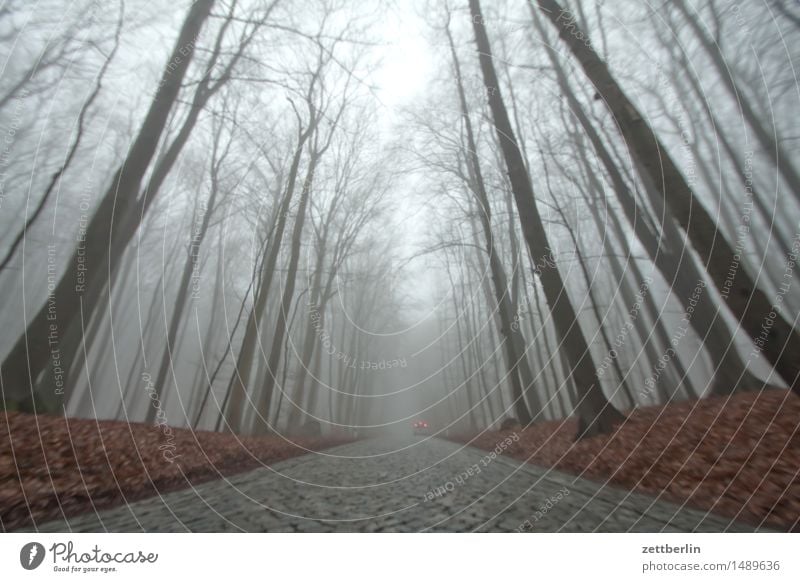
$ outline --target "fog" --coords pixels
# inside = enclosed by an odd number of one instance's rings
[[[241,434],[408,435],[421,420],[439,437],[577,416],[584,436],[606,431],[623,411],[770,387],[797,390],[799,295],[794,267],[798,245],[798,93],[793,66],[798,50],[798,11],[790,1],[561,2],[559,16],[523,2],[465,2],[221,1],[29,2],[8,0],[0,8],[0,144],[0,217],[3,261],[0,276],[4,407],[9,410],[151,423]]]

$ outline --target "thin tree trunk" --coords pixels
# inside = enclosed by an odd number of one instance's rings
[[[578,38],[577,32],[581,32],[581,39],[589,38],[564,18],[565,12],[556,0],[537,0],[544,13],[553,24],[614,116],[631,154],[656,188],[661,198],[686,233],[702,260],[709,275],[734,315],[756,344],[751,357],[763,354],[773,365],[776,371],[795,393],[800,393],[800,335],[789,320],[781,315],[781,294],[771,301],[741,265],[734,250],[717,229],[713,220],[695,196],[691,188],[670,156],[667,149],[612,76],[607,66],[589,44]]]
[[[603,393],[589,349],[557,266],[553,262],[551,252],[542,221],[536,206],[534,192],[515,135],[511,126],[494,66],[491,49],[480,7],[479,0],[469,1],[481,69],[490,107],[511,183],[524,236],[531,256],[537,266],[537,273],[541,282],[569,363],[570,374],[574,381],[579,395],[577,406],[580,421],[578,437],[584,437],[610,432],[624,417],[607,399]]]
[[[119,232],[122,220],[135,206],[142,181],[150,165],[194,53],[194,42],[211,10],[214,0],[199,0],[192,4],[162,76],[158,91],[143,122],[139,133],[87,226],[82,242],[74,252],[67,269],[52,290],[48,299],[32,319],[1,365],[6,400],[17,401],[22,409],[35,411],[33,391],[42,379],[43,385],[37,391],[46,408],[52,410],[63,406],[63,392],[56,373],[43,380],[46,370],[58,371],[58,367],[69,369],[79,345],[79,317],[92,312],[120,253],[119,249],[130,239],[129,228]]]
[[[301,159],[304,146],[313,128],[313,124],[305,130],[299,132],[299,137],[290,169],[285,194],[277,216],[277,223],[272,237],[269,241],[269,252],[262,268],[258,290],[253,307],[248,318],[244,336],[237,359],[236,365],[229,383],[230,400],[225,409],[226,425],[231,432],[239,432],[243,404],[249,383],[258,335],[258,324],[263,317],[271,285],[276,269],[291,202],[294,192]]]
[[[478,430],[477,413],[470,388],[472,383],[470,378],[464,353],[466,348],[461,331],[461,315],[459,311],[459,303],[456,296],[457,289],[448,263],[446,268],[451,289],[451,296],[454,310],[455,324],[457,339],[458,360],[460,364],[463,380],[462,384],[466,396],[469,421],[469,429],[472,433]]]
[[[85,129],[87,113],[102,90],[102,85],[106,72],[114,57],[119,47],[120,35],[124,19],[124,3],[120,2],[120,12],[114,37],[114,43],[109,55],[104,62],[96,78],[94,86],[87,100],[82,104],[77,118],[75,138],[67,153],[62,164],[52,177],[32,214],[27,219],[21,230],[15,237],[0,264],[0,271],[4,270],[10,262],[19,246],[45,207],[52,193],[60,182],[63,175],[69,168],[80,146]],[[22,80],[24,81],[28,79],[27,74]]]
[[[690,324],[704,343],[717,371],[713,383],[714,392],[720,394],[730,393],[733,388],[754,389],[764,384],[747,370],[744,362],[735,348],[734,340],[721,314],[717,314],[717,308],[707,293],[701,293],[696,308],[690,305],[695,286],[704,278],[691,255],[680,252],[684,238],[670,219],[664,221],[661,241],[646,216],[642,214],[620,170],[614,162],[608,149],[569,86],[562,68],[549,44],[545,44],[556,74],[562,93],[566,98],[571,110],[581,125],[610,179],[627,218],[638,238],[685,310],[694,309]],[[532,17],[540,35],[544,38],[544,31],[536,13],[532,9]],[[642,175],[647,185],[652,183],[648,176]],[[648,193],[653,192],[652,188],[647,188]]]
[[[771,133],[759,119],[747,95],[743,92],[726,62],[719,45],[706,34],[701,25],[699,16],[689,12],[684,0],[674,0],[674,4],[698,39],[711,60],[726,89],[737,104],[745,120],[751,128],[763,151],[769,158],[788,186],[790,193],[796,201],[800,202],[800,173],[791,161],[791,157],[782,146],[776,133]]]
[[[305,416],[313,415],[316,408],[320,392],[317,379],[320,378],[322,362],[322,350],[317,349],[313,355],[313,361],[310,368],[311,374],[310,385],[310,389],[308,393],[308,401],[305,410]],[[324,315],[325,303],[321,306],[323,317],[322,321],[324,322]],[[334,391],[329,389],[328,391],[333,398]]]
[[[506,351],[511,378],[515,412],[520,423],[525,427],[535,420],[525,400],[526,393],[533,388],[533,375],[530,370],[525,349],[526,344],[518,326],[513,325],[513,308],[510,303],[508,283],[504,270],[496,251],[491,223],[491,209],[483,178],[477,151],[477,146],[469,114],[459,60],[455,51],[455,46],[448,26],[445,31],[447,35],[453,62],[462,117],[467,141],[468,171],[471,183],[470,187],[477,202],[475,206],[470,203],[470,208],[477,208],[484,237],[484,247],[488,255],[489,265],[500,321],[500,333],[503,338],[502,342]],[[471,217],[473,237],[477,246],[477,230]],[[483,273],[483,256],[478,252],[478,259]],[[537,415],[542,411],[538,405],[533,414]]]
[[[294,322],[299,308],[301,304],[300,300],[302,293],[296,302],[289,322],[283,348],[284,359],[281,380],[279,387],[280,392],[276,404],[273,419],[273,426],[277,427],[280,412],[287,388],[287,379],[289,367],[289,343],[291,339],[291,331],[294,326]],[[307,288],[304,293],[308,291]]]
[[[125,395],[121,398],[117,412],[116,418],[120,418],[131,395],[136,393],[132,388],[134,375],[140,368],[140,362],[144,363],[144,368],[148,367],[146,349],[152,342],[154,334],[158,302],[159,297],[163,296],[166,280],[163,270],[152,295],[143,327],[140,321],[140,335],[138,343],[137,355],[130,368],[125,385]],[[170,253],[170,258],[165,266],[165,270],[171,270],[177,255],[176,251],[180,239],[176,238]]]
[[[589,303],[598,325],[598,330],[609,354],[612,349],[612,345],[605,327],[603,318],[592,288],[593,281],[582,253],[578,239],[563,210],[558,203],[552,190],[547,163],[542,154],[542,161],[546,186],[550,197],[556,210],[557,211],[575,249],[576,257],[586,286]],[[618,358],[612,358],[612,364],[620,383],[615,389],[612,398],[620,388],[627,397],[631,408],[636,407],[637,401],[626,379],[626,375],[621,368]]]
[[[208,368],[207,364],[210,360],[211,353],[216,337],[218,315],[221,310],[220,301],[223,293],[224,281],[224,228],[220,224],[217,247],[217,258],[214,282],[214,289],[210,305],[211,313],[201,347],[201,355],[202,366],[198,366],[198,373],[193,383],[193,398],[187,410],[186,422],[188,426],[195,427],[196,423],[193,419],[198,418],[202,413],[202,408],[200,404],[194,405],[200,398],[200,394],[204,394],[200,403],[205,404],[205,390],[206,382],[202,380],[204,376],[208,380]]]
[[[278,312],[269,355],[264,383],[257,401],[253,430],[254,434],[266,434],[269,430],[269,413],[284,336],[287,330],[287,314],[290,309],[293,298],[301,246],[303,229],[307,212],[307,208],[313,185],[314,173],[322,153],[316,150],[312,152],[302,190],[292,235],[289,262],[287,269],[287,276],[281,303]]]
[[[480,389],[480,393],[484,395],[485,404],[484,411],[488,413],[489,419],[485,426],[489,429],[498,418],[496,414],[490,391],[487,385],[485,375],[483,355],[480,348],[480,337],[476,313],[475,299],[469,300],[469,313],[466,320],[467,326],[467,334],[470,339],[469,343],[472,365],[478,376],[478,385]]]
[[[159,370],[153,385],[154,392],[159,399],[163,398],[167,373],[172,370],[172,377],[177,389],[177,379],[174,374],[173,361],[173,352],[175,340],[182,322],[184,312],[191,289],[190,285],[193,274],[200,267],[197,263],[202,245],[209,227],[211,217],[215,208],[219,189],[217,161],[216,155],[218,151],[219,141],[219,134],[213,146],[211,177],[211,192],[199,227],[196,231],[190,228],[192,236],[182,274],[178,287]],[[154,406],[150,406],[145,421],[147,423],[154,423],[157,410]]]
[[[319,244],[311,287],[311,292],[307,306],[309,312],[301,355],[297,368],[295,379],[295,390],[294,399],[297,404],[290,409],[288,421],[288,432],[295,432],[300,428],[302,413],[301,407],[306,398],[305,382],[320,330],[324,330],[324,319],[325,305],[320,302],[322,280],[322,270],[324,265],[326,237],[322,237]]]

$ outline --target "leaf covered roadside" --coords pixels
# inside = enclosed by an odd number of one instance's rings
[[[110,507],[255,468],[353,440],[348,438],[297,438],[291,442],[279,436],[245,437],[211,432],[172,428],[169,440],[157,426],[139,423],[69,419],[55,416],[2,412],[0,416],[0,517],[0,531],[8,531],[55,519]]]
[[[627,420],[612,434],[574,441],[577,430],[577,419],[540,423],[519,431],[520,438],[501,453],[510,457],[655,496],[662,499],[731,517],[750,523],[784,531],[800,531],[800,398],[785,390],[772,389],[761,392],[740,394],[638,409],[629,413]],[[510,433],[486,431],[476,436],[453,439],[490,451]]]

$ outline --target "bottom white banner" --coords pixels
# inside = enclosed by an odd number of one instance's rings
[[[548,579],[547,576],[567,576],[566,580],[577,580],[576,576],[591,576],[593,580],[800,580],[797,564],[800,538],[784,534],[307,534],[5,534],[0,537],[0,569],[2,581],[31,580],[165,580],[173,576],[186,580],[237,580],[256,575],[260,579],[375,581],[446,579],[464,580]]]

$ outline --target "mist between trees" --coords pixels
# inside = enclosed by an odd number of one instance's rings
[[[776,387],[799,391],[800,356],[798,272],[800,177],[796,120],[799,94],[791,70],[800,45],[800,9],[789,1],[681,0],[666,3],[567,1],[444,1],[242,0],[63,2],[9,0],[0,7],[0,40],[5,57],[0,84],[0,183],[3,406],[8,410],[134,421],[243,434],[363,434],[404,430],[423,417],[437,434],[507,427],[578,416],[578,438],[608,432],[635,407]]]

